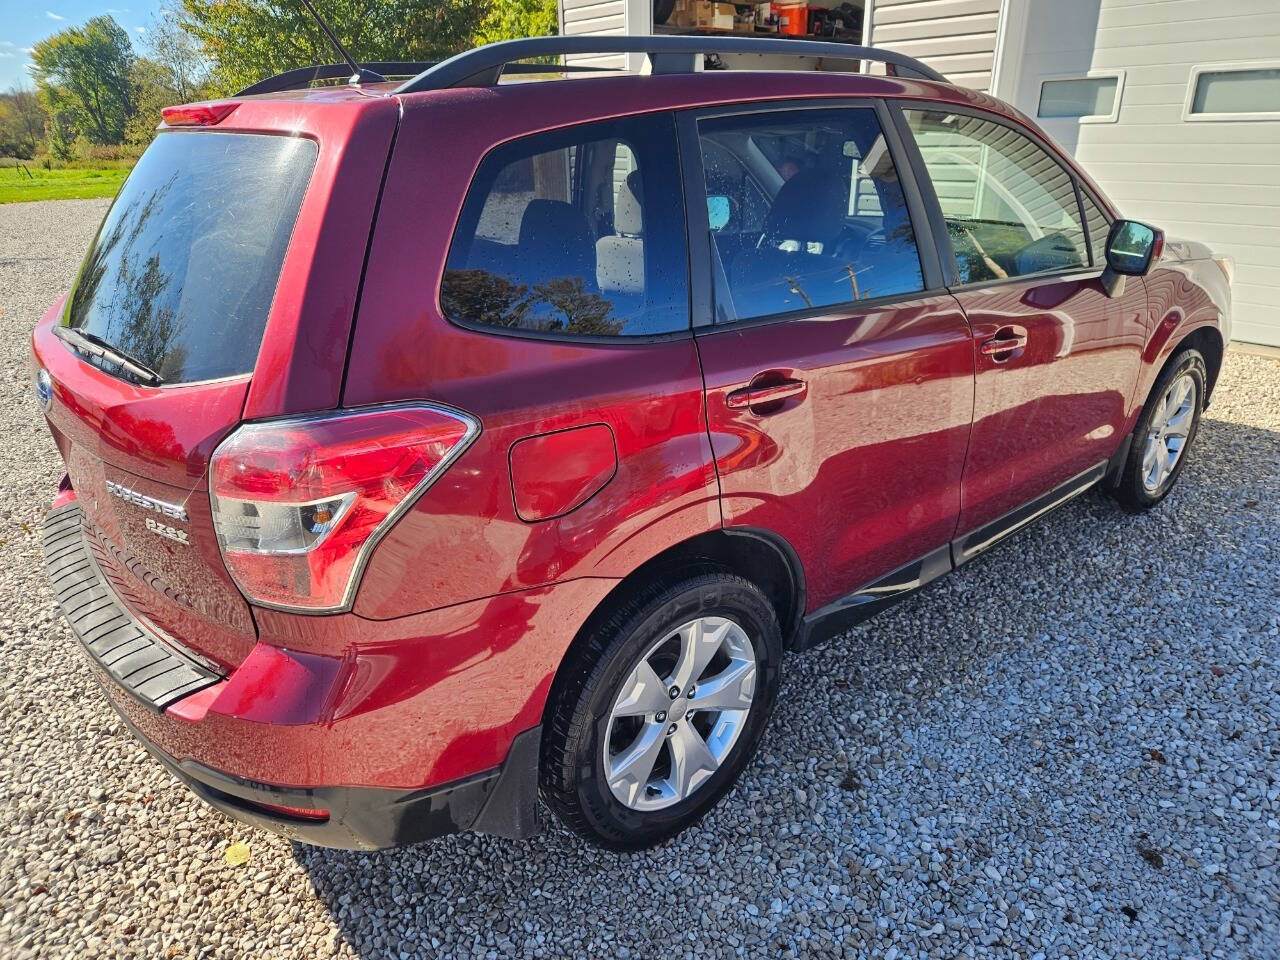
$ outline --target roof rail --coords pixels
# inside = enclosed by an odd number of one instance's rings
[[[895,76],[913,76],[945,84],[946,78],[927,65],[911,57],[884,49],[836,42],[755,37],[680,35],[651,36],[576,35],[527,38],[498,42],[464,52],[431,66],[394,90],[398,94],[461,87],[490,86],[496,83],[505,70],[520,66],[514,62],[531,58],[571,54],[645,53],[648,57],[650,73],[658,74],[688,73],[696,70],[700,57],[709,54],[758,54],[874,61],[886,64]]]
[[[234,96],[247,96],[298,89],[305,89],[317,82],[352,78],[351,66],[344,63],[305,66],[292,69],[264,79],[238,92]],[[440,62],[428,61],[390,61],[361,63],[362,69],[379,74],[384,78],[399,77],[416,77],[438,66]],[[607,72],[606,68],[583,65],[557,65],[519,63],[509,65],[509,71],[515,73],[580,72]]]

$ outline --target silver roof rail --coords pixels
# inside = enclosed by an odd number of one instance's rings
[[[946,84],[946,78],[934,69],[911,57],[881,48],[825,41],[736,36],[673,35],[649,36],[576,35],[515,39],[482,46],[456,55],[425,70],[395,89],[397,94],[465,87],[490,86],[496,84],[507,66],[515,61],[568,54],[646,53],[652,74],[675,74],[695,72],[700,58],[708,54],[762,54],[798,57],[822,57],[847,60],[867,60],[886,64],[896,76],[912,76]],[[547,71],[560,69],[549,65]]]

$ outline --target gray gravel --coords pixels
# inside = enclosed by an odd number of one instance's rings
[[[97,201],[0,206],[0,490],[0,597],[0,732],[0,956],[292,957],[525,956],[769,956],[1274,957],[1280,952],[1280,362],[1232,354],[1187,472],[1163,508],[1135,519],[1090,495],[848,637],[788,663],[782,698],[758,759],[739,786],[703,824],[660,850],[624,857],[591,850],[556,827],[530,843],[461,836],[399,853],[360,855],[305,848],[246,829],[205,808],[149,759],[105,703],[54,607],[40,569],[37,529],[62,468],[30,397],[27,332],[74,272],[105,204]],[[248,864],[228,866],[223,851],[237,839],[252,849]]]

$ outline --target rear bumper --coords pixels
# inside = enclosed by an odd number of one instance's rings
[[[540,727],[517,735],[502,766],[445,786],[407,791],[374,788],[342,787],[291,788],[251,781],[205,766],[194,760],[177,761],[148,740],[122,713],[127,727],[155,759],[206,803],[233,819],[296,841],[333,848],[367,850],[402,846],[470,830],[519,839],[537,832],[536,799]],[[286,807],[300,811],[296,816],[270,808]],[[305,816],[301,811],[317,811],[317,816]]]
[[[449,648],[455,637],[414,633],[400,643],[383,643],[366,656],[353,646],[339,658],[295,652],[263,643],[229,675],[130,613],[84,546],[79,508],[73,495],[61,499],[45,520],[46,568],[60,605],[114,707],[146,749],[205,801],[235,819],[305,842],[350,849],[373,849],[407,844],[466,829],[517,838],[535,833],[541,708],[550,679],[531,674],[507,691],[516,698],[477,697],[474,684],[485,684],[497,637],[490,622],[483,656],[471,655],[472,667],[435,673],[397,648]],[[525,642],[545,641],[545,631],[530,628],[527,619],[509,621]],[[559,653],[550,649],[532,660],[558,660]],[[472,720],[470,729],[448,722],[459,716]],[[383,623],[382,637],[395,634]]]

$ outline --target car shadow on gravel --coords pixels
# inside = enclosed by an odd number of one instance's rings
[[[559,956],[590,945],[613,956],[683,955],[701,940],[710,955],[791,951],[799,955],[883,950],[890,941],[928,951],[945,928],[955,950],[966,940],[998,949],[1025,946],[1013,920],[974,927],[973,918],[1000,903],[1040,932],[1047,927],[1127,956],[1150,934],[1208,953],[1219,921],[1177,915],[1201,871],[1155,866],[1149,847],[1179,842],[1164,835],[1172,770],[1157,747],[1187,733],[1168,724],[1191,704],[1221,696],[1205,664],[1226,657],[1223,637],[1250,630],[1273,639],[1258,655],[1273,658],[1280,555],[1274,532],[1280,519],[1280,433],[1207,418],[1182,481],[1161,509],[1131,517],[1098,493],[1088,494],[860,628],[786,664],[779,704],[756,759],[739,784],[701,824],[658,849],[623,856],[594,849],[550,821],[543,835],[520,843],[467,834],[403,850],[358,854],[294,845],[292,850],[349,946],[362,957],[470,954]],[[1055,857],[1074,861],[1046,893],[1031,874],[1053,877]],[[1230,749],[1250,750],[1242,737]]]

